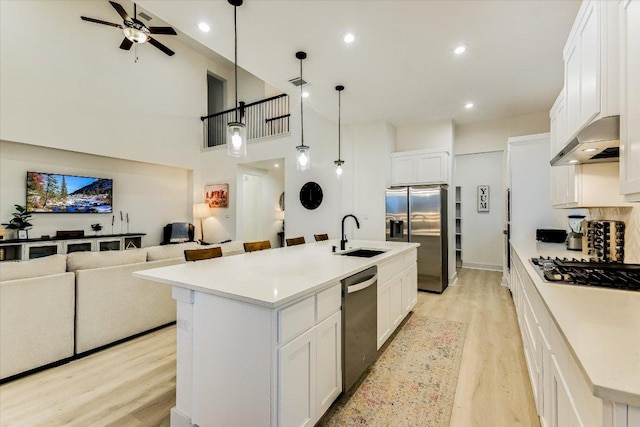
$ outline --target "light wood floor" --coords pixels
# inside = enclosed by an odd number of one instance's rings
[[[525,362],[522,343],[512,298],[508,289],[500,285],[502,273],[482,270],[463,269],[458,271],[459,278],[456,286],[449,287],[442,295],[419,293],[419,299],[414,311],[423,315],[466,323],[467,328],[450,427],[465,427],[540,426],[536,410]]]
[[[0,426],[168,426],[170,408],[175,405],[175,327],[170,327],[79,360],[0,386]],[[415,311],[428,316],[458,321],[468,324],[457,389],[450,427],[493,426],[539,426],[531,390],[528,380],[519,332],[512,301],[508,290],[500,286],[501,273],[478,270],[459,270],[458,285],[447,289],[442,295],[420,293]]]

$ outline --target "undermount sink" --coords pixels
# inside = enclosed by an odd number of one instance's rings
[[[387,251],[385,250],[368,249],[364,249],[360,248],[362,249],[357,249],[351,250],[347,252],[340,253],[340,255],[345,256],[351,256],[369,258],[379,255]]]

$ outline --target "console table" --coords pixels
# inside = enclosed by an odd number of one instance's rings
[[[111,234],[95,235],[79,237],[59,237],[45,238],[0,240],[0,262],[9,261],[17,261],[26,260],[58,254],[67,254],[72,252],[85,251],[123,250],[133,248],[138,248],[142,247],[144,233],[127,233],[123,234]]]

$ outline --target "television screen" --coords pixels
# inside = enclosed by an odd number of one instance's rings
[[[26,206],[28,212],[41,213],[112,213],[112,196],[113,180],[102,178],[34,172],[27,172],[27,199]]]

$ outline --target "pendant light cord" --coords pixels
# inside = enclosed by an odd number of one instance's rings
[[[234,56],[234,69],[235,91],[235,105],[236,115],[235,113],[236,122],[239,123],[238,95],[238,83],[237,60],[237,18],[237,6],[234,5],[234,43],[235,47]]]
[[[338,161],[341,161],[341,91],[338,91],[339,97],[339,111],[338,130],[338,134],[339,150],[339,154]]]
[[[303,85],[302,64],[302,60],[304,59],[300,59],[300,94],[301,106],[300,104],[301,110],[301,146],[304,147],[304,134],[303,127],[304,129],[303,116]]]

